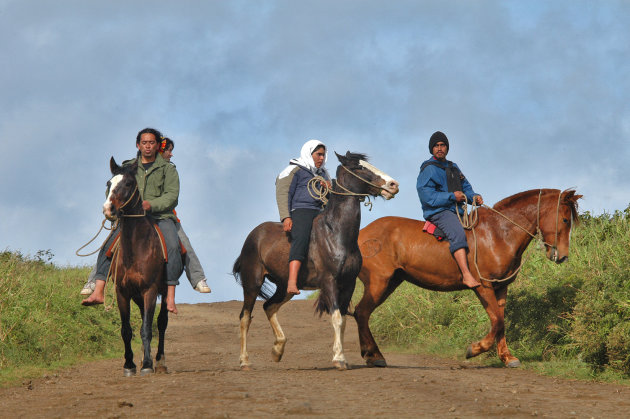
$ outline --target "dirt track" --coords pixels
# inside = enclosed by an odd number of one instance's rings
[[[279,313],[279,319],[288,338],[285,356],[279,364],[271,361],[272,332],[258,301],[250,333],[249,352],[254,371],[244,372],[239,370],[238,314],[242,303],[236,301],[210,304],[179,305],[180,315],[171,317],[167,333],[166,356],[169,373],[127,378],[122,377],[122,359],[96,362],[62,371],[57,374],[0,391],[0,417],[7,417],[189,417],[236,418],[266,416],[299,417],[528,417],[532,416],[602,418],[630,416],[630,388],[612,385],[578,382],[541,377],[527,371],[501,368],[477,367],[474,363],[438,359],[415,355],[385,354],[390,367],[385,369],[366,368],[360,356],[355,322],[349,318],[345,342],[346,356],[353,369],[341,372],[332,368],[332,330],[329,316],[319,318],[313,315],[312,301],[289,302]],[[136,364],[141,355],[136,353]]]

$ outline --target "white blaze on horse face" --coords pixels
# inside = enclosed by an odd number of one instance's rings
[[[110,219],[113,215],[113,210],[111,201],[112,193],[117,185],[122,179],[124,175],[118,174],[113,177],[109,182],[110,186],[108,195],[104,204],[103,205],[103,214]]]
[[[388,200],[394,197],[399,191],[399,183],[390,176],[366,161],[360,160],[359,163],[361,166],[369,170],[383,179],[385,183],[380,186],[384,189],[381,191],[381,195]]]

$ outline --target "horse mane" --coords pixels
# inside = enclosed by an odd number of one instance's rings
[[[544,192],[556,191],[553,189],[532,189],[509,196],[501,200],[494,205],[493,208],[499,211],[503,210],[510,206],[515,202],[525,198],[531,195],[533,196],[539,194],[541,190]],[[578,206],[577,199],[572,199],[576,193],[575,189],[570,188],[562,191],[562,203],[567,205],[570,207],[572,220],[576,222],[579,221],[578,212]]]
[[[347,159],[357,163],[361,160],[368,162],[368,157],[366,154],[353,152],[348,151],[345,155],[341,156]]]

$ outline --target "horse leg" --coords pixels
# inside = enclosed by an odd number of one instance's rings
[[[158,349],[156,355],[156,365],[155,369],[156,373],[167,373],[167,368],[165,364],[164,348],[165,334],[168,322],[168,313],[166,301],[166,296],[162,294],[162,300],[159,314],[158,315],[157,323],[159,335]]]
[[[389,277],[383,276],[378,276],[373,274],[366,278],[360,276],[364,284],[364,293],[362,298],[355,308],[354,316],[357,323],[360,343],[361,354],[368,367],[386,367],[387,365],[384,357],[380,351],[377,345],[369,327],[369,319],[373,311],[386,300],[403,281],[402,274],[396,272]]]
[[[291,299],[292,295],[287,294],[286,287],[278,286],[275,293],[269,300],[264,303],[263,307],[273,331],[275,338],[271,353],[272,353],[272,359],[276,362],[280,362],[284,352],[287,339],[281,327],[277,318],[277,313],[281,306]]]
[[[146,291],[143,297],[144,303],[144,308],[142,316],[141,338],[143,343],[144,357],[141,371],[141,375],[145,375],[154,372],[153,365],[153,361],[151,355],[152,325],[154,316],[156,301],[156,292]]]
[[[494,290],[491,285],[489,288],[483,285],[474,290],[485,309],[489,318],[491,325],[490,331],[488,333],[484,338],[477,342],[470,344],[466,353],[466,358],[470,358],[478,355],[491,349],[499,332],[500,331],[504,330],[504,320],[500,310]]]
[[[349,366],[346,360],[343,350],[343,338],[345,330],[346,320],[345,316],[342,315],[338,307],[332,311],[331,320],[334,332],[333,351],[334,354],[333,359],[333,364],[337,370],[348,370]]]
[[[124,376],[127,377],[132,376],[136,374],[136,366],[133,361],[133,353],[131,343],[133,332],[130,323],[130,300],[117,291],[117,299],[121,322],[121,335],[124,343],[125,351],[124,355],[125,359],[124,368]]]
[[[495,291],[496,296],[499,309],[499,316],[501,320],[500,324],[504,325],[497,333],[496,338],[497,348],[497,352],[500,358],[505,365],[510,368],[518,368],[521,364],[518,358],[514,357],[510,352],[505,338],[504,315],[507,293],[507,286],[505,286]]]
[[[247,351],[247,335],[251,322],[253,309],[256,299],[257,294],[248,293],[244,292],[244,300],[242,309],[239,316],[240,322],[240,353],[239,362],[241,370],[251,370],[251,365]]]

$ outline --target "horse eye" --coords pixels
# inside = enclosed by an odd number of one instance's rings
[[[563,222],[566,223],[570,222],[569,221],[567,218],[563,218]]]

